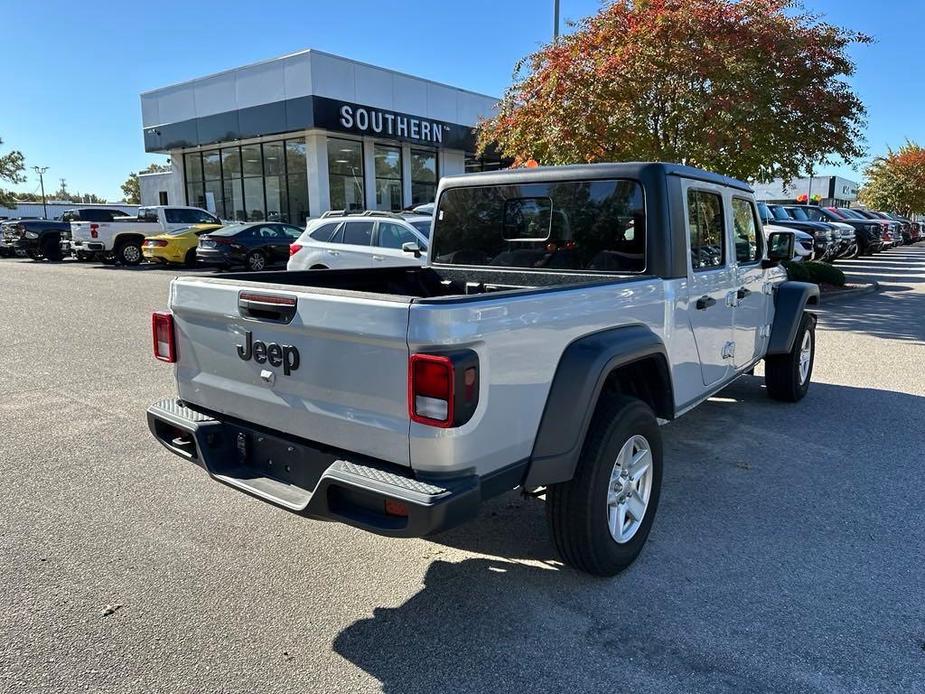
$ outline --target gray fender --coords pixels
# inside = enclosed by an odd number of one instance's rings
[[[774,303],[775,307],[774,317],[767,351],[767,355],[782,355],[790,352],[807,305],[818,305],[820,292],[816,284],[792,281],[785,281],[776,288]]]
[[[567,481],[573,477],[588,428],[604,383],[613,370],[653,356],[660,357],[669,393],[661,393],[662,406],[656,408],[658,416],[668,419],[674,418],[674,404],[669,363],[664,342],[650,329],[642,324],[605,330],[577,339],[565,349],[557,367],[540,424],[524,483],[524,487],[535,487]]]

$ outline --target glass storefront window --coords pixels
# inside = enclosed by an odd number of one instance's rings
[[[284,173],[285,159],[284,161],[283,143],[279,142],[265,143],[263,147],[264,175],[268,177],[273,176],[277,176]]]
[[[278,221],[286,223],[303,224],[308,216],[308,201],[305,144],[304,140],[287,140],[239,146],[230,146],[217,150],[186,153],[183,160],[187,173],[187,204],[207,209],[223,219],[239,221]]]
[[[435,151],[412,149],[411,154],[411,196],[413,205],[429,203],[435,201],[437,178],[437,155]]]
[[[184,158],[185,166],[185,179],[187,183],[202,181],[202,176],[201,159],[199,153],[194,153],[190,154],[186,154]]]
[[[204,183],[204,201],[201,207],[211,212],[220,218],[225,218],[222,180],[211,180]]]
[[[254,176],[263,176],[263,171],[261,149],[261,145],[249,145],[241,147],[241,159],[243,163],[243,174],[245,177]]]
[[[205,207],[204,203],[203,182],[193,182],[187,184],[187,196],[189,205],[203,208]]]
[[[289,218],[285,221],[300,226],[305,225],[309,214],[309,206],[307,176],[303,174],[298,175],[292,174],[287,177],[288,182],[287,193],[288,200]]]
[[[238,221],[246,221],[246,218],[241,178],[224,178],[223,183],[224,199],[226,218]]]
[[[221,151],[223,177],[227,178],[241,177],[241,159],[240,148],[235,147],[223,148]]]
[[[285,142],[286,152],[286,169],[289,174],[304,175],[307,173],[305,142],[302,140],[289,140]]]
[[[220,154],[216,149],[212,151],[202,152],[204,180],[221,180],[221,169]]]
[[[244,196],[246,216],[246,221],[254,222],[257,221],[264,221],[265,217],[264,182],[263,177],[250,177],[244,179]]]
[[[402,173],[401,148],[376,144],[374,148],[375,171],[376,177],[376,205],[378,210],[402,210]]]
[[[362,144],[356,141],[333,139],[329,138],[327,143],[331,208],[356,211],[365,209],[365,196],[363,181],[363,157]]]

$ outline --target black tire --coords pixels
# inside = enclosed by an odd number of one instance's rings
[[[574,477],[570,481],[548,486],[546,494],[546,516],[553,543],[563,561],[578,570],[599,576],[613,576],[629,566],[639,554],[648,536],[657,508],[662,477],[662,441],[656,417],[648,405],[635,398],[619,395],[603,395],[597,407],[585,439]],[[634,533],[625,543],[618,543],[611,533],[608,521],[608,496],[611,492],[611,475],[620,452],[637,435],[644,437],[651,453],[651,486],[648,503]]]
[[[267,263],[267,259],[263,252],[256,250],[248,254],[245,260],[245,268],[249,271],[262,271],[266,269]]]
[[[51,237],[43,240],[41,254],[47,261],[54,262],[62,261],[62,254],[60,246],[60,240],[56,237]]]
[[[315,270],[320,270],[329,269],[326,265],[317,264],[312,266],[308,269]]]
[[[136,241],[126,241],[119,243],[115,250],[115,258],[117,262],[127,266],[137,266],[142,262],[143,256],[140,242]]]
[[[815,320],[811,314],[804,313],[791,350],[788,354],[769,356],[765,358],[765,381],[768,395],[773,399],[785,402],[797,402],[805,396],[811,381],[815,355]],[[804,337],[809,334],[809,363],[805,378],[801,374],[801,355],[804,344]]]
[[[192,248],[186,253],[184,260],[184,265],[189,268],[194,268],[196,265],[196,258],[197,260],[196,252],[196,248]]]

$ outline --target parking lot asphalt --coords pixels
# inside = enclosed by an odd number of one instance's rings
[[[666,428],[666,468],[661,503],[648,544],[637,563],[615,579],[594,579],[561,566],[547,537],[542,501],[511,494],[488,504],[477,521],[430,540],[389,540],[343,526],[303,520],[221,485],[153,442],[143,413],[149,402],[173,394],[172,369],[151,358],[150,311],[165,306],[171,270],[0,260],[0,687],[1,692],[244,692],[737,691],[925,691],[925,247],[920,245],[841,264],[853,280],[878,279],[880,293],[822,308],[813,386],[805,400],[792,406],[767,400],[760,376],[744,378]]]

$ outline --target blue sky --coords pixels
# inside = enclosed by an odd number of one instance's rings
[[[99,0],[89,3],[55,0],[40,2],[3,2],[3,48],[0,59],[3,82],[0,124],[1,151],[22,150],[29,165],[48,165],[47,189],[56,190],[59,178],[66,177],[70,191],[93,192],[115,201],[128,172],[165,158],[143,153],[139,92],[306,48],[315,48],[488,94],[500,95],[509,83],[515,61],[549,41],[552,24],[552,0],[484,0],[384,2],[380,0],[304,0],[292,2],[176,1],[129,3]],[[855,47],[852,52],[859,68],[853,83],[869,108],[868,144],[873,156],[910,138],[925,144],[925,63],[922,40],[925,23],[925,3],[920,0],[804,0],[809,9],[824,13],[831,22],[869,33],[877,38],[876,45]],[[563,18],[579,18],[597,11],[600,0],[561,0]],[[37,191],[39,182],[31,175],[17,190]],[[833,168],[829,171],[860,179],[858,172]]]

